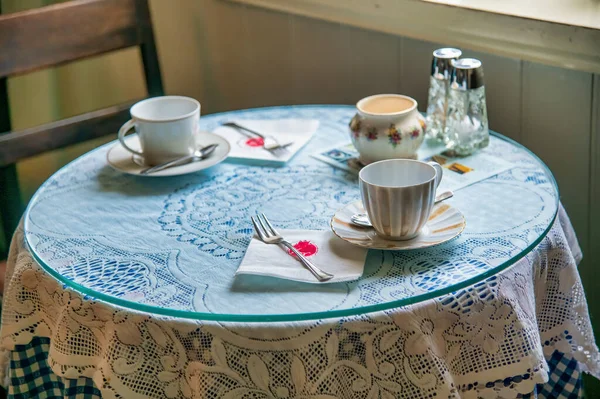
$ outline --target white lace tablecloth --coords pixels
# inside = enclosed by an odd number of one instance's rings
[[[25,232],[19,230],[13,240],[9,261],[0,335],[0,374],[10,365],[11,385],[27,383],[25,376],[36,378],[37,352],[60,378],[90,377],[105,398],[338,398],[342,399],[530,397],[535,385],[546,381],[557,352],[580,363],[578,369],[600,376],[600,361],[577,268],[581,255],[571,226],[563,210],[552,226],[559,199],[553,178],[542,163],[527,150],[496,135],[479,154],[500,157],[513,165],[512,169],[456,192],[451,202],[464,212],[468,226],[457,240],[424,251],[392,252],[370,251],[362,278],[355,282],[318,286],[257,278],[239,281],[233,277],[253,233],[248,216],[264,210],[278,228],[327,229],[333,211],[359,198],[356,176],[334,169],[310,156],[346,139],[352,106],[297,106],[246,110],[201,117],[201,128],[211,131],[229,119],[318,119],[321,125],[310,143],[284,167],[223,163],[203,172],[170,179],[147,180],[121,174],[106,166],[107,145],[85,155],[52,176],[32,199],[24,219]],[[507,270],[496,272],[522,255],[528,254]],[[28,347],[43,338],[45,349]],[[313,314],[308,321],[285,322],[281,320],[303,320],[308,312]],[[440,295],[475,283],[446,296]],[[550,226],[549,234],[535,247]],[[234,324],[230,320],[254,321]],[[168,318],[175,315],[196,319]]]
[[[600,357],[595,343],[577,266],[581,253],[568,218],[561,207],[559,217],[548,235],[536,249],[512,267],[495,276],[464,290],[416,305],[362,316],[290,323],[216,323],[158,317],[123,309],[93,300],[65,287],[39,267],[24,245],[22,229],[15,234],[10,254],[1,333],[2,373],[6,373],[9,353],[16,345],[29,343],[34,336],[50,338],[48,362],[56,374],[64,378],[91,377],[105,398],[148,398],[390,398],[514,398],[532,392],[535,386],[548,380],[547,358],[557,350],[577,360],[581,369],[600,378]]]

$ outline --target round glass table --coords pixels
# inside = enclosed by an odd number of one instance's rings
[[[264,211],[277,228],[325,230],[335,210],[359,198],[357,175],[333,167],[311,156],[323,149],[348,139],[348,122],[355,111],[351,106],[292,106],[245,110],[202,116],[201,129],[211,131],[227,120],[296,118],[319,119],[319,130],[308,144],[285,166],[226,162],[204,171],[183,176],[153,178],[126,175],[109,168],[105,156],[114,142],[83,156],[61,169],[38,190],[27,209],[24,224],[26,241],[34,257],[45,270],[64,284],[88,296],[133,310],[191,319],[242,322],[300,321],[356,315],[413,304],[456,291],[481,281],[511,266],[538,245],[553,225],[559,206],[557,186],[550,171],[536,156],[520,145],[498,134],[492,134],[490,145],[483,152],[509,161],[514,167],[500,174],[457,191],[449,202],[465,214],[467,227],[458,239],[429,249],[406,251],[369,251],[362,278],[354,282],[331,284],[306,284],[255,276],[234,276],[253,234],[250,216]]]

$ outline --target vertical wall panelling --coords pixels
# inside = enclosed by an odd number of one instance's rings
[[[544,160],[553,172],[558,183],[562,201],[572,221],[585,254],[589,248],[589,236],[590,216],[589,211],[590,189],[590,156],[592,93],[592,74],[568,70],[526,62],[523,66],[523,83],[522,142]],[[593,277],[592,264],[588,263],[586,258],[581,268],[581,273],[585,283]],[[588,292],[593,295],[591,287],[587,286]],[[588,298],[591,303],[595,302],[593,298]]]
[[[600,262],[600,74],[595,74],[593,78],[592,123],[592,131],[590,151],[591,155],[590,204],[590,244],[587,253],[584,253],[584,262],[581,269],[585,268],[584,284],[588,301],[589,309],[598,342],[600,342],[600,293],[598,293],[599,282],[597,269]],[[586,392],[588,398],[593,398],[600,397],[600,381],[595,378],[588,376],[584,379],[584,385]]]
[[[244,83],[246,90],[246,107],[256,107],[269,105],[288,104],[293,101],[292,82],[292,62],[291,55],[292,51],[291,16],[266,10],[261,8],[249,7],[244,11],[243,21],[244,35],[239,40],[243,41],[246,53],[246,63],[237,67],[247,69],[248,80]]]
[[[598,274],[597,269],[600,259],[600,74],[594,74],[593,81],[592,116],[590,155],[591,153],[590,176],[590,219],[589,244],[587,253],[583,253],[587,261],[584,265],[590,270],[586,270],[587,275],[594,278],[596,284],[593,290],[595,296],[595,300],[590,301],[592,314],[596,321],[597,329],[600,329],[600,294],[597,289],[600,285],[597,279]],[[600,392],[600,381],[598,387]],[[588,290],[588,294],[592,294]]]
[[[248,68],[250,80],[246,84],[250,99],[248,106],[257,107],[267,105],[290,104],[293,99],[293,94],[291,82],[292,68],[292,27],[290,22],[292,17],[284,14],[253,7],[248,7],[244,14],[244,22],[245,34],[243,39],[248,50],[248,62],[244,67]]]
[[[234,57],[226,62],[223,61],[223,52],[237,56],[241,47],[234,38],[241,38],[241,12],[236,13],[235,10],[242,10],[244,6],[229,6],[217,1],[206,0],[188,1],[179,1],[175,8],[171,2],[151,0],[150,6],[165,91],[169,94],[187,95],[199,99],[202,103],[202,113],[209,112],[216,104],[222,102],[217,85],[235,81],[236,75],[230,75],[238,60]],[[211,102],[205,101],[209,92],[214,94]],[[223,65],[232,65],[229,70],[220,67]],[[223,9],[227,9],[227,14],[223,13]]]
[[[294,17],[293,24],[293,38],[292,42],[293,66],[292,70],[294,99],[294,103],[352,103],[351,70],[349,61],[353,59],[353,53],[347,44],[348,36],[348,29],[340,25],[310,19],[303,17]]]
[[[199,60],[195,61],[203,71],[203,83],[205,87],[201,100],[207,106],[204,112],[208,113],[247,107],[252,100],[252,94],[248,83],[251,78],[251,70],[247,66],[254,44],[249,42],[245,36],[248,31],[247,7],[228,4],[219,1],[203,0],[204,23],[210,27],[208,31],[204,25],[196,27],[198,37],[206,35],[203,40],[205,44]]]
[[[590,187],[591,191],[590,212],[590,254],[594,264],[600,263],[600,74],[595,74],[593,82],[592,119],[591,156],[591,172]]]
[[[405,76],[404,69],[404,63],[402,62],[404,51],[405,45],[405,41],[406,39],[400,36],[399,41],[399,50],[398,48],[399,54],[399,81],[398,85],[399,89],[399,93],[401,93],[405,94],[404,80],[403,77]]]
[[[354,103],[367,95],[386,93],[403,93],[400,89],[400,38],[390,35],[351,27],[347,27],[346,37],[344,45],[348,47],[351,80],[347,83],[351,89],[351,102]]]

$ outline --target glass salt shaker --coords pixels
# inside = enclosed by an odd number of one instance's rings
[[[434,51],[431,70],[426,121],[427,126],[426,133],[426,137],[439,141],[444,141],[444,135],[446,120],[449,84],[453,68],[452,64],[453,60],[457,60],[462,54],[461,50],[454,48],[442,48]]]
[[[448,101],[448,110],[446,118],[445,139],[447,147],[451,153],[460,156],[470,155],[478,149],[486,147],[489,143],[489,132],[482,62],[472,58],[466,58],[453,61],[454,67],[450,85]]]

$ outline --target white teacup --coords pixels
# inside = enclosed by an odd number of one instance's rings
[[[143,100],[133,105],[130,112],[132,118],[121,127],[118,134],[118,139],[127,150],[143,158],[145,164],[152,166],[191,154],[196,150],[197,145],[196,140],[198,129],[201,107],[199,102],[191,98],[180,96],[163,96]],[[126,134],[134,127],[140,141],[141,151],[137,151],[129,147],[124,139]]]
[[[440,183],[443,175],[442,167],[437,163],[403,159],[394,159],[372,163],[362,168],[359,174],[359,183],[364,207],[377,234],[387,239],[394,240],[408,240],[417,236],[427,221],[434,204],[436,190]]]

